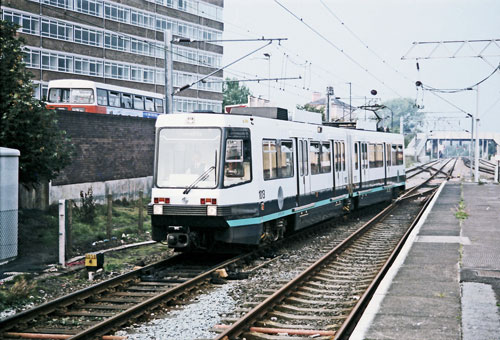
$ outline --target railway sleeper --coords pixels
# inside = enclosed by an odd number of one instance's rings
[[[287,334],[284,330],[283,333],[278,333],[278,335],[274,335],[262,333],[260,332],[247,332],[243,333],[243,337],[248,340],[288,340],[299,339],[303,339],[305,338],[301,336],[299,337],[293,337],[293,338],[287,335],[288,333]],[[326,340],[332,338],[329,336],[322,336],[318,337],[315,337],[316,340]],[[308,338],[310,338],[309,335]]]
[[[328,314],[333,318],[338,317],[335,315],[343,315],[343,314],[339,309],[325,308],[316,308],[300,307],[293,305],[285,304],[281,304],[273,308],[277,311],[284,312],[293,312],[298,314],[305,313]]]
[[[354,305],[357,303],[358,299],[354,299],[350,301],[344,300],[340,301],[318,300],[308,300],[300,298],[294,297],[289,297],[285,299],[285,302],[292,304],[295,304],[299,305],[299,304],[315,306],[315,307],[320,306],[326,306],[330,307],[339,306],[349,306],[349,307]]]
[[[268,313],[268,316],[272,316],[276,317],[280,319],[298,321],[306,322],[317,321],[328,321],[337,320],[336,318],[328,316],[308,315],[304,315],[292,314],[284,312],[277,311],[273,311]],[[340,318],[343,320],[346,318]]]

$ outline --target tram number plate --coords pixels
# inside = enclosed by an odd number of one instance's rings
[[[265,199],[265,190],[259,190],[259,199]]]

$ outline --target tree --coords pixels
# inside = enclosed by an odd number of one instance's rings
[[[243,104],[248,102],[248,96],[252,94],[249,89],[245,85],[240,86],[238,81],[233,81],[229,78],[226,78],[226,82],[223,85],[223,107],[230,105]]]
[[[306,105],[301,105],[297,104],[296,107],[297,109],[312,112],[321,113],[322,115],[322,120],[325,121],[326,121],[325,110],[325,106],[323,106],[317,107],[308,103],[304,104]]]
[[[379,116],[384,117],[386,122],[386,126],[388,126],[392,132],[400,133],[400,118],[403,118],[403,126],[406,145],[416,136],[417,132],[421,132],[421,127],[425,116],[423,113],[419,112],[413,100],[409,98],[398,98],[400,99],[395,99],[382,103],[382,105],[388,108],[378,111]],[[393,125],[391,128],[391,110],[392,112],[392,117]]]
[[[59,129],[57,123],[57,116],[55,111],[46,109],[43,102],[33,97],[33,86],[31,79],[33,75],[26,69],[23,61],[22,40],[16,37],[16,26],[9,22],[0,20],[0,146],[12,148],[20,150],[19,171],[19,181],[26,187],[31,187],[44,180],[53,179],[70,161],[73,147],[66,136],[65,132]]]

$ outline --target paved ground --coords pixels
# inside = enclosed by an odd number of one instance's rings
[[[387,278],[377,292],[351,339],[462,339],[466,340],[479,339],[500,340],[500,186],[492,184],[479,184],[455,181],[445,185],[442,190],[426,220],[412,236],[413,243],[406,245],[407,256],[398,258],[400,266],[392,269],[393,279]],[[462,196],[468,218],[460,221],[456,216]]]

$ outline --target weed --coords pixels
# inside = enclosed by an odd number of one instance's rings
[[[457,210],[455,214],[455,217],[460,220],[464,220],[467,219],[469,215],[468,214],[465,210],[465,204],[462,198],[461,201],[459,203]]]
[[[29,280],[23,275],[22,275],[15,278],[13,283],[10,287],[6,287],[0,290],[0,295],[2,303],[13,305],[11,304],[17,304],[28,296],[31,295],[32,291],[36,288],[37,284],[35,281]]]
[[[88,223],[93,223],[95,219],[96,215],[96,206],[92,188],[91,186],[86,193],[80,191],[81,202],[81,206],[79,210],[81,221]]]

